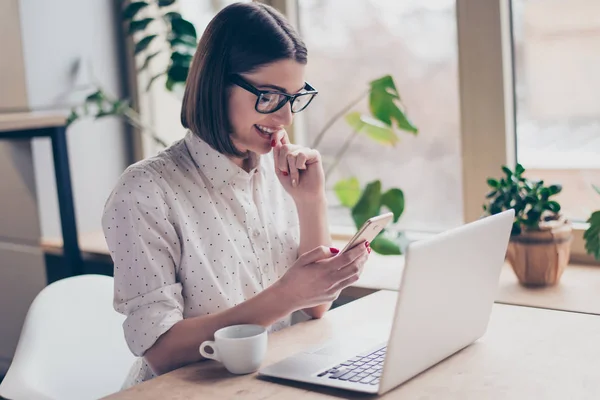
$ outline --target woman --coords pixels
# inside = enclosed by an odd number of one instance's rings
[[[302,40],[280,13],[270,7],[256,3],[232,4],[215,16],[202,36],[189,73],[181,113],[182,124],[189,130],[184,138],[156,156],[133,165],[126,170],[108,199],[103,217],[104,232],[115,264],[115,309],[127,316],[124,326],[125,338],[131,350],[139,359],[125,384],[129,386],[201,359],[198,349],[201,342],[212,338],[215,331],[226,326],[245,323],[261,324],[273,331],[290,325],[291,314],[301,309],[312,318],[322,317],[341,290],[356,281],[370,252],[368,245],[356,247],[337,257],[338,250],[330,247],[322,165],[318,151],[290,144],[284,128],[292,123],[293,114],[309,106],[316,92],[304,79],[307,52]]]

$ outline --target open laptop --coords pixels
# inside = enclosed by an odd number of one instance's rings
[[[261,369],[259,375],[362,392],[383,394],[471,344],[485,333],[497,291],[500,272],[503,264],[515,211],[509,210],[445,232],[431,238],[411,243],[408,247],[390,334],[377,339],[371,338],[334,337],[324,345],[305,351]]]

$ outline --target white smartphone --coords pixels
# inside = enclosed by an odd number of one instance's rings
[[[344,252],[350,249],[360,242],[365,241],[371,242],[381,231],[393,218],[393,213],[390,212],[377,216],[368,219],[342,250],[339,254],[343,254]]]

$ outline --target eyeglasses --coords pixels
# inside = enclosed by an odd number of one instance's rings
[[[256,95],[257,99],[255,106],[256,111],[263,114],[267,114],[275,112],[280,109],[289,101],[291,105],[291,109],[292,113],[297,113],[305,109],[312,101],[318,92],[309,84],[305,82],[304,88],[298,93],[292,95],[277,91],[266,91],[258,89],[238,75],[232,75],[230,79],[232,83]]]

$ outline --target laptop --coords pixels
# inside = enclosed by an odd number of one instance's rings
[[[259,376],[295,381],[367,393],[383,394],[473,343],[485,333],[497,291],[499,278],[504,261],[514,216],[512,209],[439,234],[431,238],[413,242],[408,246],[394,313],[391,332],[385,332],[378,338],[360,338],[347,335],[332,337],[330,341],[259,370]]]

